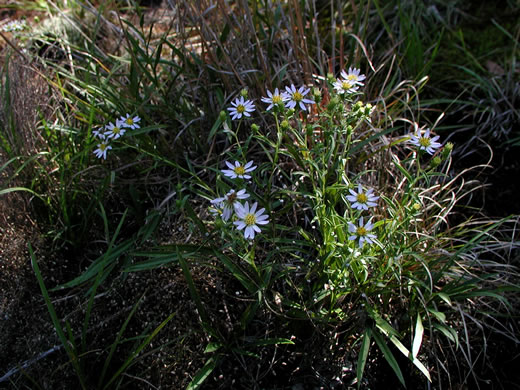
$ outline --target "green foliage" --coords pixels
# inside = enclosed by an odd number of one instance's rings
[[[111,250],[125,220],[124,214],[112,238],[108,249],[103,258],[92,287],[88,293],[89,297],[80,336],[76,335],[69,321],[65,319],[65,330],[60,322],[41,273],[30,242],[29,249],[32,265],[55,329],[61,342],[67,353],[82,389],[92,388],[86,385],[94,380],[86,376],[85,372],[87,367],[92,367],[93,363],[92,359],[89,355],[87,340],[92,309],[98,288],[102,282],[108,275],[111,269],[105,268]],[[141,300],[139,299],[122,325],[113,343],[107,348],[108,354],[104,362],[102,371],[97,379],[97,389],[103,389],[114,388],[113,382],[118,382],[118,388],[122,381],[122,376],[132,364],[134,364],[141,351],[149,345],[154,338],[174,316],[177,313],[172,313],[149,334],[142,334],[129,352],[122,365],[115,370],[111,377],[107,377],[107,372],[112,363],[114,353],[128,340],[121,339]]]

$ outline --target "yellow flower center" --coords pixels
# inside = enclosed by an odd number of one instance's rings
[[[349,82],[347,81],[343,81],[342,83],[342,87],[344,90],[348,90],[348,89],[352,88],[353,85]]]
[[[241,104],[239,104],[236,109],[237,113],[242,114],[243,114],[246,110],[245,106]]]
[[[303,100],[303,95],[299,92],[297,91],[293,93],[292,98],[295,102],[299,102]]]
[[[121,129],[119,127],[115,127],[112,129],[112,133],[115,134],[119,134]]]
[[[244,175],[246,172],[245,168],[243,166],[239,166],[234,168],[234,172],[238,175]]]
[[[357,202],[362,203],[366,203],[368,199],[367,195],[364,193],[359,193],[356,198],[357,200]]]
[[[272,103],[275,104],[280,104],[282,101],[282,97],[279,95],[274,95],[272,98]]]
[[[107,145],[108,144],[102,143],[99,145],[99,149],[102,151],[104,151],[106,149]]]
[[[254,225],[255,225],[256,222],[256,218],[254,214],[249,213],[249,214],[246,215],[244,219],[245,224],[249,226]]]
[[[367,234],[367,230],[363,227],[362,228],[361,226],[356,229],[356,234],[359,236],[365,236]]]
[[[349,74],[347,77],[348,80],[355,81],[358,79],[358,78],[359,77],[354,74]]]
[[[129,125],[133,125],[134,123],[133,119],[129,117],[130,118],[127,118],[125,122]]]
[[[419,144],[422,146],[427,148],[428,147],[431,145],[431,141],[430,138],[426,137],[420,137],[419,140]]]

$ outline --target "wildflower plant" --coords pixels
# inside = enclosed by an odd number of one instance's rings
[[[282,105],[289,100],[290,100],[290,95],[286,92],[280,92],[278,88],[275,88],[274,92],[268,91],[267,92],[268,97],[262,97],[261,100],[263,102],[269,104],[266,109],[268,111],[274,108],[274,107]]]
[[[254,239],[256,233],[262,232],[258,225],[265,225],[269,223],[268,217],[265,213],[265,208],[257,209],[258,203],[254,203],[251,205],[246,201],[244,205],[237,205],[237,215],[238,219],[233,222],[239,230],[244,230],[244,237],[247,239]]]
[[[234,164],[227,161],[225,163],[228,168],[221,171],[227,177],[233,179],[237,178],[244,179],[251,179],[250,173],[256,169],[256,165],[253,165],[254,161],[250,161],[245,164],[243,164],[236,160]]]
[[[349,240],[354,240],[354,241],[358,240],[358,244],[360,248],[363,248],[364,243],[373,244],[376,237],[374,234],[370,233],[373,227],[373,225],[370,220],[365,223],[363,221],[363,217],[360,217],[358,224],[358,226],[351,222],[348,223],[348,231],[352,234],[349,238]]]
[[[377,201],[380,197],[373,194],[373,189],[369,189],[366,191],[363,190],[361,184],[359,184],[357,192],[349,188],[350,195],[346,197],[351,203],[351,207],[355,209],[364,210],[368,210],[369,207],[373,207],[377,206]]]
[[[431,137],[430,133],[430,129],[426,129],[423,133],[419,127],[415,124],[415,133],[410,135],[410,143],[418,148],[419,151],[425,151],[432,156],[442,145],[436,141],[441,137],[437,136]]]
[[[106,159],[107,155],[107,153],[112,147],[113,146],[109,145],[109,140],[103,137],[103,138],[99,144],[97,144],[97,149],[93,151],[97,158],[101,158]]]
[[[308,110],[306,104],[313,104],[314,101],[305,97],[310,91],[310,89],[303,86],[299,87],[297,90],[293,83],[291,86],[286,87],[286,108],[298,108],[304,111]]]
[[[119,137],[123,136],[126,131],[125,127],[120,119],[118,119],[115,124],[111,122],[105,128],[106,132],[105,134],[107,138],[116,139],[121,138]]]
[[[137,116],[132,117],[127,112],[126,116],[122,116],[116,119],[115,122],[109,122],[106,126],[92,131],[93,136],[101,140],[101,142],[97,144],[97,149],[94,150],[94,153],[97,158],[102,158],[106,160],[108,151],[112,149],[111,141],[114,141],[123,137],[128,130],[140,129],[139,123],[141,119]]]
[[[240,201],[249,198],[249,194],[247,194],[245,189],[236,192],[232,189],[223,197],[217,198],[212,200],[211,203],[217,207],[222,209],[222,220],[227,221],[232,217],[234,210],[240,207],[241,205]]]
[[[4,32],[17,32],[22,31],[28,28],[28,26],[25,20],[14,20],[4,24],[0,27]]]
[[[419,354],[427,323],[431,338],[438,332],[451,340],[454,331],[439,310],[449,310],[447,295],[458,283],[445,272],[454,267],[457,256],[449,240],[439,240],[440,229],[452,208],[456,190],[445,174],[449,166],[451,146],[443,148],[437,136],[431,136],[431,130],[421,132],[414,122],[415,134],[403,137],[398,128],[382,129],[384,121],[374,121],[374,113],[379,108],[360,100],[366,77],[357,67],[340,72],[340,79],[328,78],[327,83],[310,87],[293,85],[267,92],[267,97],[261,98],[266,115],[271,118],[271,127],[266,129],[253,125],[245,145],[236,138],[236,150],[232,148],[219,179],[238,180],[245,188],[237,192],[230,190],[226,195],[210,202],[221,207],[224,225],[215,224],[215,234],[222,234],[231,252],[248,263],[252,269],[246,274],[236,274],[238,265],[227,267],[252,294],[264,295],[272,291],[286,291],[279,302],[293,318],[309,318],[318,323],[354,325],[360,312],[372,320],[355,336],[361,343],[356,380],[361,383],[371,340],[381,350],[400,381],[404,384],[403,374],[387,344],[393,344],[430,381],[429,360]],[[246,161],[251,152],[248,148],[256,140],[265,154],[245,164],[233,158],[236,152]],[[431,156],[440,150],[439,155],[430,161],[415,152],[402,159],[402,149],[408,145]],[[394,313],[407,313],[409,328],[395,329]],[[262,253],[264,266],[258,267],[255,259]],[[238,231],[245,239],[244,243],[234,240]],[[235,104],[229,113],[236,115]],[[367,148],[371,149],[369,156],[363,151]]]
[[[361,74],[361,70],[357,68],[354,68],[350,67],[347,73],[345,70],[341,70],[341,75],[342,79],[350,82],[357,85],[363,86],[364,85],[363,81],[367,78],[364,74]]]
[[[243,117],[250,117],[251,113],[255,111],[254,103],[250,100],[245,100],[244,96],[240,96],[231,103],[232,107],[228,108],[228,109],[233,120],[240,119]]]

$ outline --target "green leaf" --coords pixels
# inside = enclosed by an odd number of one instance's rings
[[[405,381],[399,366],[392,353],[380,334],[376,331],[374,331],[373,336],[380,350],[382,351],[385,358],[402,384],[402,385],[406,387]]]
[[[117,335],[115,340],[112,344],[110,349],[109,354],[105,361],[98,383],[98,388],[101,388],[106,373],[117,347],[120,343],[123,334],[129,322],[135,313],[138,307],[144,296],[144,293],[138,300],[127,317],[125,321],[121,327]]]
[[[445,326],[441,324],[435,323],[434,322],[433,327],[441,332],[446,337],[450,340],[455,343],[457,348],[459,347],[459,343],[458,336],[455,330],[450,327]]]
[[[449,306],[452,306],[452,303],[450,297],[446,294],[441,292],[437,294],[440,298],[446,302]]]
[[[214,352],[221,348],[222,346],[222,344],[218,342],[209,342],[204,351],[204,353],[209,353]]]
[[[356,373],[358,388],[361,386],[361,383],[370,347],[372,328],[367,328],[363,335],[363,341],[360,350],[358,358]]]
[[[208,138],[210,140],[212,140],[215,135],[217,131],[220,127],[222,124],[222,120],[221,122],[220,117],[217,117],[217,119],[213,125],[210,131]]]
[[[206,312],[192,278],[187,262],[185,261],[178,248],[177,249],[177,257],[182,270],[186,280],[188,284],[189,292],[191,297],[194,301],[196,305],[203,327],[207,332],[210,323],[208,318]]]
[[[386,321],[376,312],[371,308],[367,307],[369,314],[374,320],[376,323],[377,327],[383,331],[387,336],[399,336],[399,333]]]
[[[360,142],[356,143],[351,149],[349,153],[350,155],[355,154],[358,150],[362,150],[363,147],[372,141],[377,139],[396,130],[396,128],[389,128],[379,132],[372,136],[365,139]]]
[[[443,313],[430,308],[427,308],[428,312],[429,312],[434,315],[437,319],[443,323],[447,322],[446,321],[446,315]]]
[[[399,349],[402,354],[409,358],[416,367],[425,375],[427,379],[431,382],[431,378],[428,371],[424,365],[417,359],[411,355],[409,351],[396,337],[392,336],[391,335],[390,340],[395,346]]]
[[[90,319],[91,312],[96,294],[97,289],[101,283],[108,275],[111,271],[113,267],[110,266],[106,268],[105,267],[107,260],[122,227],[124,223],[127,213],[128,209],[126,209],[122,216],[114,234],[111,239],[106,253],[103,259],[100,264],[99,269],[94,282],[93,286],[89,289],[90,295],[88,302],[83,325],[82,336],[82,346],[83,350],[86,350],[86,341],[88,326]],[[119,256],[114,259],[117,260]]]
[[[20,191],[25,192],[27,192],[35,196],[41,200],[45,202],[45,201],[39,194],[28,188],[22,187],[13,187],[9,188],[0,190],[0,195],[3,195],[8,193]]]
[[[138,234],[141,238],[140,237],[141,244],[145,244],[148,239],[154,234],[158,227],[158,226],[162,219],[162,214],[156,210],[152,210],[146,217],[146,222],[139,230]]]
[[[409,183],[413,183],[414,181],[410,173],[401,165],[397,159],[398,158],[394,158],[393,161],[394,164],[401,172],[407,179]]]
[[[247,326],[254,317],[260,305],[257,301],[251,302],[243,313],[241,317],[240,324],[241,322],[241,327],[244,331],[247,327]]]
[[[216,250],[215,249],[214,253],[217,257],[226,267],[241,284],[246,288],[249,293],[254,294],[258,289],[255,284],[247,274],[243,271],[242,271],[240,267],[234,264],[232,260],[222,253]]]
[[[215,368],[217,363],[216,359],[212,357],[208,360],[205,364],[196,374],[193,379],[188,386],[186,390],[194,390],[199,389],[202,384]]]
[[[420,315],[418,315],[416,321],[415,332],[412,349],[412,355],[414,358],[417,356],[421,346],[423,337],[424,330],[421,319]]]
[[[113,249],[109,247],[106,253],[101,256],[94,261],[88,268],[84,273],[72,280],[62,285],[56,287],[50,291],[54,291],[65,288],[74,287],[83,283],[84,283],[98,275],[98,274],[105,266],[105,264],[114,264],[118,260],[120,256],[131,248],[136,242],[132,239],[128,239],[113,247]],[[104,275],[106,278],[107,274]]]
[[[215,249],[201,245],[185,244],[174,244],[172,245],[168,245],[160,246],[148,251],[142,251],[130,252],[130,255],[136,257],[147,257],[149,260],[130,265],[124,268],[122,272],[133,272],[149,270],[178,261],[177,250],[186,258],[194,258],[207,259],[208,255],[213,254]]]
[[[457,295],[457,298],[460,299],[468,298],[479,297],[485,296],[494,298],[502,302],[508,306],[511,307],[507,299],[503,296],[496,293],[492,291],[486,290],[473,290],[475,291],[470,291]]]
[[[293,344],[295,343],[291,340],[286,338],[270,338],[266,339],[256,340],[253,342],[249,343],[249,345],[254,346],[279,345],[277,344]]]
[[[202,234],[205,235],[208,233],[204,224],[197,215],[188,201],[187,200],[184,204],[184,209],[186,212],[188,216],[197,226]]]
[[[398,332],[394,329],[376,313],[372,311],[371,315],[376,321],[377,326],[390,340],[400,351],[404,355],[409,358],[412,362],[428,379],[431,383],[431,379],[428,371],[424,365],[410,353],[408,349],[402,344],[398,338]],[[422,323],[420,324],[421,328],[422,328]],[[374,339],[376,335],[374,332]],[[414,339],[414,345],[416,342]],[[393,358],[393,355],[390,357]],[[422,341],[422,334],[421,339]],[[416,327],[417,330],[417,324]],[[390,350],[387,351],[390,352]],[[386,353],[385,356],[386,359]],[[390,362],[391,361],[387,359]]]

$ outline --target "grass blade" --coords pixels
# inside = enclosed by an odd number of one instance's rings
[[[185,261],[178,248],[177,249],[177,257],[182,270],[188,284],[189,292],[196,305],[203,327],[207,332],[211,334],[209,326],[210,322],[197,290],[194,284],[189,267],[186,261]]]
[[[139,299],[134,306],[129,314],[125,320],[118,333],[115,340],[112,344],[110,350],[109,355],[105,361],[100,378],[98,382],[98,388],[101,388],[103,380],[106,374],[108,368],[112,359],[114,353],[129,322],[135,313],[138,307],[146,293],[144,293]]]
[[[113,381],[117,379],[120,374],[132,363],[135,358],[152,340],[169,321],[174,317],[176,313],[172,313],[142,342],[139,347],[134,350],[124,363],[104,387],[104,389],[109,388]]]
[[[370,346],[372,330],[371,328],[367,328],[363,335],[363,339],[358,358],[356,373],[356,376],[358,388],[360,388],[364,370],[368,356]]]
[[[82,389],[86,389],[86,387],[81,369],[79,365],[78,357],[75,352],[70,346],[69,340],[67,338],[58,318],[44,282],[36,259],[32,247],[30,243],[27,244],[31,259],[31,264],[34,270],[37,279],[54,326],[59,338],[63,345],[75,370],[81,385]]]
[[[376,330],[372,334],[379,348],[383,353],[384,357],[391,367],[398,378],[402,385],[406,387],[403,375],[397,362],[395,358],[389,348],[380,334]]]
[[[187,388],[187,390],[194,390],[199,389],[202,384],[215,368],[216,367],[217,359],[213,357],[208,359],[204,366],[199,370],[190,383]]]

